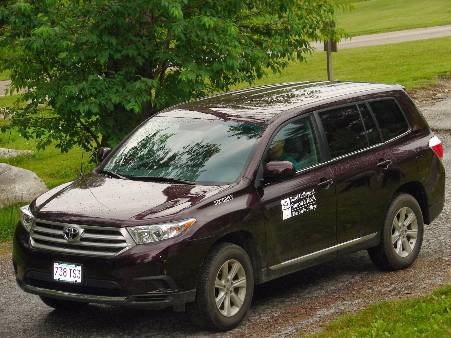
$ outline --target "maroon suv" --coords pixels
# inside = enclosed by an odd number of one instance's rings
[[[147,120],[112,151],[103,147],[98,153],[102,163],[90,174],[51,190],[21,209],[22,217],[15,233],[13,261],[18,283],[23,290],[39,295],[45,304],[60,310],[74,310],[92,303],[184,310],[187,303],[194,317],[210,328],[224,330],[234,327],[244,318],[250,306],[255,285],[334,258],[347,252],[367,249],[372,260],[379,268],[395,270],[410,266],[418,255],[422,244],[424,225],[432,222],[443,209],[445,178],[442,146],[401,86],[393,85],[341,82],[319,82],[272,85],[231,92],[172,107]]]

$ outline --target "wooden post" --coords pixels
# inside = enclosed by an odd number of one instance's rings
[[[330,33],[329,34],[328,40],[324,42],[324,51],[326,51],[327,74],[327,77],[329,81],[333,81],[333,65],[332,54],[333,52],[337,52],[337,42],[333,40],[333,35],[332,33],[335,27],[335,22],[332,21],[328,23],[327,27]]]
[[[330,40],[328,40],[326,44],[327,46],[326,54],[327,62],[327,71],[328,81],[333,81],[333,73],[332,54],[332,41]]]

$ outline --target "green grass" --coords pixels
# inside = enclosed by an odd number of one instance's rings
[[[9,78],[9,72],[7,71],[2,71],[4,72],[0,72],[0,81],[4,80],[8,80]]]
[[[435,291],[431,295],[416,299],[389,301],[371,305],[365,310],[361,311],[356,314],[346,315],[327,325],[325,329],[319,334],[312,336],[317,338],[324,337],[397,337],[401,338],[408,337],[430,337],[438,338],[451,336],[451,285]]]
[[[10,95],[6,96],[0,96],[0,107],[8,107],[14,105],[14,104],[18,97],[18,95]]]
[[[89,161],[89,155],[76,148],[66,153],[61,153],[60,150],[51,145],[44,150],[36,151],[36,140],[25,140],[17,131],[13,130],[4,133],[0,133],[0,147],[22,150],[32,150],[34,154],[5,159],[0,159],[1,162],[33,171],[44,181],[50,189],[58,185],[72,180],[79,175],[82,161],[83,161],[83,171],[85,172],[93,168]]]
[[[353,36],[367,34],[407,29],[433,26],[451,24],[451,2],[448,0],[370,0],[366,1],[343,1],[346,2],[353,2],[353,9],[340,12],[337,16],[337,26],[344,29]]]
[[[423,87],[436,83],[437,77],[451,75],[451,37],[402,43],[382,46],[364,47],[352,49],[345,49],[333,54],[334,74],[334,79],[388,83],[398,83],[404,85],[408,89]],[[258,81],[257,84],[289,82],[312,80],[327,80],[325,57],[325,52],[316,52],[308,58],[307,63],[293,62],[280,74],[272,74]]]
[[[19,219],[19,212],[18,208],[20,207],[18,204],[17,206],[13,206],[5,208],[0,208],[0,242],[12,239],[15,226]]]

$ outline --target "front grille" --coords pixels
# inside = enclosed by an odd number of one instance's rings
[[[133,241],[125,229],[121,228],[82,225],[76,225],[40,220],[36,220],[32,228],[31,235],[31,245],[35,248],[63,253],[84,255],[103,256],[114,256],[127,249],[133,245]],[[83,230],[79,239],[73,241],[69,241],[64,238],[63,230],[69,226],[74,226]]]

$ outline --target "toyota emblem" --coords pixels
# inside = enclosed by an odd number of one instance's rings
[[[70,242],[78,241],[80,238],[82,231],[82,229],[77,226],[76,226],[70,225],[72,226],[68,226],[64,227],[63,231],[64,239]]]

